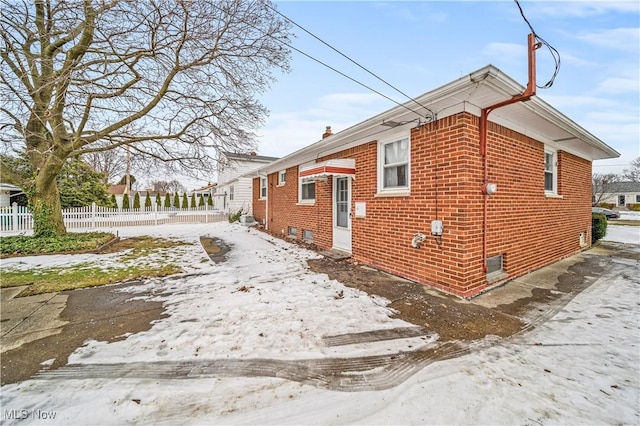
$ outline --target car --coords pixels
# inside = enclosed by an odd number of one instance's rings
[[[620,218],[620,216],[619,212],[613,210],[597,207],[592,207],[592,213],[605,215],[607,219],[616,219]]]

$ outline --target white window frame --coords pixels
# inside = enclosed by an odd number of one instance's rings
[[[315,204],[315,195],[313,199],[302,199],[302,191],[303,185],[312,184],[314,185],[314,196],[317,189],[315,180],[306,179],[300,176],[300,168],[313,163],[308,163],[303,165],[299,166],[298,171],[298,204],[311,205]]]
[[[549,148],[545,148],[544,153],[544,188],[545,194],[553,195],[557,195],[557,165],[558,161],[557,156],[557,151]],[[547,190],[546,183],[546,177],[548,173],[552,173],[552,188]],[[547,161],[548,155],[551,155],[551,168],[550,171],[547,167],[548,163]]]
[[[278,172],[278,186],[284,186],[286,182],[286,170],[282,170]]]
[[[229,201],[234,201],[234,185],[231,185],[229,188]]]
[[[263,200],[267,198],[267,192],[268,194],[267,187],[267,177],[260,177],[260,187],[259,191],[260,191],[259,195],[259,199]]]
[[[409,132],[404,131],[404,132],[395,134],[394,136],[381,141],[378,144],[377,178],[378,188],[378,193],[375,195],[382,196],[407,195],[410,193],[411,179],[411,138]],[[407,144],[407,154],[406,163],[407,173],[405,186],[392,187],[384,188],[384,172],[385,166],[390,166],[384,164],[385,158],[385,148],[387,145],[400,142],[406,140]],[[405,162],[400,163],[395,163],[395,166],[405,164]]]

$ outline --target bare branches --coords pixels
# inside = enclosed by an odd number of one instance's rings
[[[6,111],[10,121],[1,123],[2,139],[21,139],[24,144],[41,152],[51,149],[60,157],[100,152],[126,145],[140,145],[139,150],[164,162],[175,161],[189,166],[210,167],[217,150],[245,150],[251,148],[255,131],[266,115],[266,111],[255,99],[256,94],[264,91],[273,80],[273,69],[288,70],[289,53],[280,42],[289,42],[290,27],[263,4],[265,0],[160,0],[153,2],[69,0],[63,1],[40,0],[31,5],[4,1],[1,20],[2,96],[7,98]]]
[[[593,197],[592,201],[592,205],[595,206],[599,205],[600,203],[612,201],[607,198],[614,192],[613,187],[620,181],[620,177],[618,175],[609,173],[611,174],[592,174],[592,193]]]

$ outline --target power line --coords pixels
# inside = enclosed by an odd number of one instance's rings
[[[555,79],[559,72],[561,63],[560,56],[559,52],[552,46],[536,33],[536,32],[532,25],[526,17],[520,4],[518,0],[514,0],[518,8],[523,19],[530,29],[531,32],[537,40],[548,48],[554,60],[555,64],[555,68],[552,76],[549,81],[542,86],[537,86],[538,88],[545,89],[550,88],[553,84]]]
[[[433,120],[434,112],[429,108],[425,106],[390,83],[385,80],[342,52],[308,30],[270,5],[265,3],[266,7],[268,8],[293,24],[343,57],[359,67],[385,84],[404,96],[429,112],[431,115],[430,119]],[[335,71],[355,82],[364,86],[378,94],[380,93],[351,78],[346,76],[338,71]],[[314,58],[311,58],[321,63],[326,66],[328,66]],[[390,100],[391,99],[384,95],[381,95]],[[392,101],[399,105],[399,103],[392,100]],[[328,67],[331,69],[336,70],[330,67]],[[294,48],[301,53],[300,51]]]

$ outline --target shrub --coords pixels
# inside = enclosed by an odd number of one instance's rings
[[[164,207],[166,208],[170,208],[171,206],[171,201],[170,194],[167,192],[165,195],[164,203]]]
[[[592,243],[595,243],[606,235],[607,224],[607,220],[605,215],[601,214],[592,214]]]
[[[114,208],[118,208],[117,201],[115,194],[111,194],[110,206],[108,207]]]
[[[243,214],[243,209],[241,209],[236,212],[237,213],[230,214],[228,218],[229,222],[229,223],[233,223],[239,220],[241,215]]]
[[[188,209],[189,207],[187,194],[185,193],[184,192],[182,199],[182,206],[180,206],[184,209]]]
[[[199,207],[203,207],[205,204],[205,202],[202,194],[200,194],[198,200],[198,205]]]
[[[627,207],[632,211],[640,211],[640,203],[635,203],[631,204],[628,204]]]
[[[150,193],[148,192],[146,192],[145,203],[145,208],[149,208],[153,205],[152,204],[150,196]]]
[[[191,208],[195,208],[196,206],[196,202],[195,193],[192,193],[190,199],[190,206]]]
[[[180,199],[178,194],[177,192],[174,194],[173,205],[176,208],[180,208]]]
[[[612,203],[603,203],[605,202],[597,204],[597,207],[601,207],[607,209],[612,209],[616,206]]]
[[[213,196],[211,195],[210,194],[207,198],[207,205],[209,206],[213,206]]]
[[[124,193],[123,198],[122,209],[128,210],[129,208],[130,210],[130,202],[128,194]]]
[[[137,191],[134,197],[133,208],[135,209],[139,209],[140,207],[140,196],[138,192]]]

